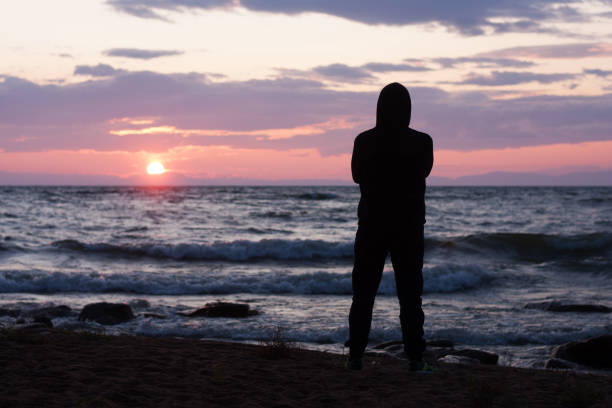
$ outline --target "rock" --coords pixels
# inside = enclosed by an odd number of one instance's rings
[[[529,303],[524,306],[524,308],[529,309],[537,309],[555,312],[567,312],[590,313],[608,313],[612,312],[612,308],[608,307],[604,305],[592,304],[572,304],[553,301],[551,302],[541,302]]]
[[[478,360],[481,364],[492,365],[496,365],[498,361],[499,357],[497,354],[485,351],[473,349],[461,349],[459,350],[450,350],[447,355],[467,357]]]
[[[453,348],[454,344],[452,340],[442,339],[436,339],[432,340],[427,340],[426,343],[428,347],[434,347]]]
[[[581,368],[578,364],[565,360],[557,358],[551,358],[547,360],[546,361],[544,367],[548,369],[570,369],[572,370]]]
[[[17,309],[12,309],[0,308],[0,316],[2,316],[17,317],[20,313],[21,312]]]
[[[17,331],[36,332],[47,332],[49,328],[48,326],[42,323],[38,323],[34,322],[36,323],[24,323],[16,324],[16,325],[12,327],[12,329]]]
[[[49,318],[45,316],[38,316],[33,319],[34,323],[38,323],[43,324],[47,327],[49,328],[53,328],[53,324],[50,318]]]
[[[83,320],[92,320],[104,325],[114,325],[128,321],[134,318],[132,310],[130,306],[126,304],[101,302],[86,305],[82,310],[77,320],[85,321]]]
[[[453,352],[453,342],[450,340],[437,339],[435,340],[427,340],[426,343],[427,347],[423,354],[424,358],[429,361],[435,361]],[[372,349],[377,351],[386,353],[388,355],[398,358],[406,358],[403,355],[403,341],[399,340],[384,342],[373,347]]]
[[[392,354],[398,356],[404,354],[404,348],[403,343],[399,343],[401,344],[395,344],[387,346],[383,351],[387,353]]]
[[[431,347],[427,348],[423,354],[423,356],[426,360],[435,361],[439,359],[444,357],[453,351],[453,348]]]
[[[597,337],[591,338],[584,341],[571,342],[558,346],[553,349],[552,358],[558,358],[594,368],[608,369],[612,369],[612,335],[605,335]]]
[[[70,307],[63,305],[58,306],[48,307],[30,310],[24,313],[25,316],[36,318],[39,317],[44,317],[50,319],[61,317],[67,317],[71,315],[72,311]]]
[[[431,340],[426,340],[427,347],[436,347],[451,348],[455,345],[452,340],[442,339],[435,339]],[[399,345],[403,345],[403,341],[399,340],[394,340],[396,341],[392,341],[381,343],[373,347],[374,350],[383,350],[391,346]]]
[[[395,341],[391,341],[382,343],[377,345],[372,348],[375,350],[383,350],[391,346],[400,345],[404,346],[403,345],[403,341],[397,340]]]
[[[440,362],[451,364],[475,365],[479,365],[480,364],[480,360],[473,358],[465,356],[450,355],[450,354],[438,359],[437,361]]]
[[[259,314],[256,310],[251,310],[248,304],[224,302],[215,302],[213,303],[207,303],[204,307],[191,312],[179,313],[177,314],[188,317],[224,317],[241,318]]]
[[[165,319],[168,317],[165,315],[153,313],[150,313],[146,312],[148,313],[143,313],[143,317],[148,318]]]

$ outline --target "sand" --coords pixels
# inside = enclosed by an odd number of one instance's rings
[[[405,361],[383,356],[367,357],[363,371],[348,371],[343,366],[345,357],[334,354],[280,347],[251,345],[187,339],[132,336],[104,336],[49,330],[36,333],[2,330],[0,334],[0,407],[111,407],[134,406],[204,407],[209,406],[238,407],[360,407],[370,406],[389,407],[548,407],[581,406],[612,407],[612,376],[548,370],[524,369],[494,366],[469,366],[437,364],[435,372],[430,374],[410,372]]]

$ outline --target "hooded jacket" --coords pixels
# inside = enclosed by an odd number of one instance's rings
[[[352,176],[355,183],[359,183],[361,194],[358,211],[359,223],[374,223],[388,226],[410,224],[425,224],[425,205],[424,198],[426,186],[425,179],[429,175],[433,165],[433,144],[430,136],[409,127],[411,115],[411,100],[407,89],[397,82],[384,87],[379,96],[377,105],[376,126],[358,135],[355,140],[351,163]]]

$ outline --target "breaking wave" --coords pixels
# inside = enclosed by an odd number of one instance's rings
[[[82,252],[126,256],[144,256],[182,260],[209,260],[242,261],[261,259],[298,260],[342,258],[349,258],[353,256],[353,242],[328,242],[321,240],[300,240],[264,239],[259,241],[240,240],[207,244],[179,244],[175,245],[163,244],[119,245],[105,243],[97,243],[89,244],[74,240],[55,241],[52,245],[57,248]]]
[[[261,259],[278,260],[349,259],[353,258],[353,242],[330,242],[322,240],[296,239],[263,239],[259,241],[239,240],[223,242],[205,243],[156,244],[152,243],[134,244],[87,243],[69,239],[54,242],[52,246],[58,249],[92,253],[134,257],[143,256],[181,260],[216,260],[240,262]],[[561,236],[556,235],[521,233],[485,233],[462,236],[446,239],[426,239],[426,251],[438,250],[488,256],[504,255],[520,260],[537,261],[553,259],[581,258],[591,256],[607,257],[612,251],[612,233],[600,232],[596,233]]]
[[[485,233],[462,236],[443,240],[427,240],[426,246],[432,249],[443,249],[474,253],[502,253],[523,259],[532,260],[547,259],[557,257],[586,256],[602,256],[612,251],[612,233],[604,232],[586,234],[568,235],[557,235],[526,233]]]
[[[118,292],[157,295],[189,295],[245,293],[262,294],[348,295],[352,294],[351,273],[333,273],[324,271],[300,274],[276,273],[264,273],[224,276],[214,275],[203,276],[191,275],[169,275],[138,272],[127,274],[74,273],[38,271],[2,271],[0,275],[0,293],[61,293],[70,292],[93,293],[105,293]],[[464,266],[449,264],[423,269],[425,283],[424,293],[446,293],[474,289],[488,284],[495,279],[492,274],[476,266]],[[395,284],[392,272],[384,272],[378,294],[385,295],[395,295]]]

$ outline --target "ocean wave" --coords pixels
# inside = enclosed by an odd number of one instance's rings
[[[205,276],[189,275],[167,275],[136,272],[128,274],[121,273],[115,274],[50,272],[42,271],[2,271],[0,275],[0,293],[62,293],[69,292],[92,293],[109,293],[113,292],[156,295],[192,295],[245,293],[260,294],[347,295],[352,294],[351,273],[318,272],[299,274],[276,273],[224,276],[214,275]],[[475,289],[486,285],[494,280],[494,275],[476,266],[463,266],[451,264],[424,268],[424,293],[447,293]],[[378,293],[382,295],[396,295],[393,272],[384,272]]]
[[[283,229],[265,228],[258,228],[252,227],[245,229],[245,233],[246,232],[254,234],[280,234],[289,235],[295,233],[292,231]]]
[[[297,239],[265,239],[254,241],[241,239],[227,242],[163,244],[147,243],[133,244],[89,243],[68,239],[54,242],[52,246],[57,249],[77,251],[87,254],[104,254],[116,256],[164,258],[178,260],[215,260],[239,262],[258,260],[302,260],[325,259],[353,259],[353,241],[333,242],[321,240]],[[426,251],[458,252],[463,254],[489,257],[500,255],[515,259],[536,262],[552,260],[583,259],[590,257],[607,257],[612,251],[612,233],[600,232],[596,233],[571,235],[555,235],[528,233],[483,233],[454,237],[447,239],[427,238],[425,242]],[[284,230],[251,228],[248,232],[253,233],[267,232],[285,233]]]
[[[24,251],[24,249],[16,244],[11,243],[7,242],[10,241],[9,237],[5,237],[5,241],[4,242],[0,242],[0,251],[7,251],[5,252],[14,251],[20,251],[18,252]]]
[[[260,218],[271,218],[287,220],[291,219],[293,216],[292,212],[286,211],[267,211],[265,212],[251,212],[249,215],[253,217]]]
[[[482,233],[451,238],[447,240],[431,239],[426,240],[426,247],[433,249],[441,248],[452,251],[453,250],[472,253],[503,253],[515,256],[522,259],[535,260],[576,256],[602,256],[612,251],[612,233],[606,232],[596,232],[587,234],[565,235],[555,235],[532,233]]]
[[[353,242],[328,242],[321,240],[300,240],[264,239],[259,241],[240,240],[207,244],[179,244],[175,245],[165,244],[118,245],[106,243],[85,243],[75,240],[65,240],[57,241],[52,244],[55,248],[82,252],[126,256],[144,256],[182,260],[209,260],[246,261],[260,259],[296,260],[350,258],[353,254]]]
[[[312,193],[304,193],[296,195],[294,197],[303,200],[326,200],[335,199],[339,197],[335,194],[327,193],[314,192]]]

